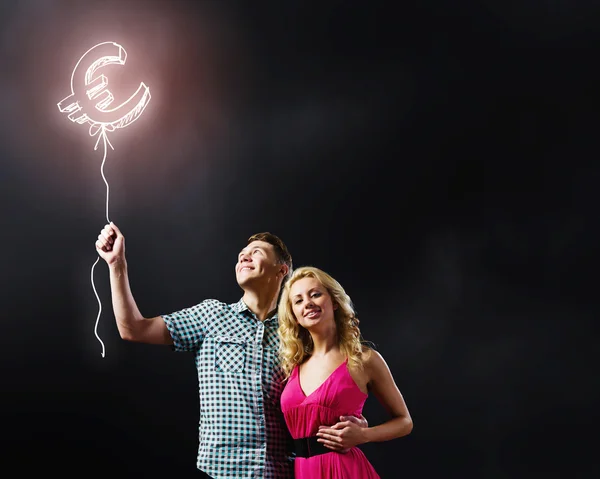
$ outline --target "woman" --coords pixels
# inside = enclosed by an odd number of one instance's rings
[[[412,429],[412,421],[407,407],[386,363],[380,354],[363,343],[351,299],[336,280],[322,270],[312,267],[301,267],[296,270],[286,284],[278,308],[281,363],[287,377],[287,382],[281,397],[281,405],[287,425],[294,440],[296,452],[295,478],[369,479],[380,478],[361,450],[357,446],[364,443],[386,441],[409,434]],[[344,416],[359,416],[370,391],[390,413],[393,418],[378,426],[362,428],[354,423],[344,420]],[[323,425],[335,424],[331,429]]]

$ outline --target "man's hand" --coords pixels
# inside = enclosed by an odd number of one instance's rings
[[[109,266],[116,263],[125,261],[125,252],[124,237],[115,224],[111,222],[102,229],[95,244],[98,254],[106,261]]]
[[[367,428],[368,426],[368,422],[366,418],[361,414],[358,417],[354,416],[340,416],[340,421],[346,421],[348,420],[353,422],[363,428]]]
[[[368,423],[365,417],[361,415],[359,417],[351,416],[339,416],[341,421],[330,427],[320,426],[317,435],[320,439],[316,440],[321,443],[326,447],[340,453],[346,453],[351,448],[357,445],[365,443],[364,429],[368,427]]]

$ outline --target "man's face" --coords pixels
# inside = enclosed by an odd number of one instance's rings
[[[253,241],[240,251],[235,269],[237,282],[242,288],[246,285],[256,282],[268,282],[277,280],[277,274],[281,271],[282,265],[277,263],[277,258],[273,246],[267,242],[261,241]]]

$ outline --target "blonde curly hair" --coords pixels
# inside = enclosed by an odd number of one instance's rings
[[[315,279],[325,287],[332,299],[333,304],[338,304],[334,312],[339,347],[343,355],[347,357],[350,366],[362,368],[365,350],[364,345],[358,325],[359,321],[356,315],[352,301],[339,282],[328,274],[318,268],[310,266],[297,268],[284,286],[278,308],[278,316],[279,320],[278,333],[280,340],[279,352],[283,370],[288,378],[295,366],[303,363],[312,354],[313,342],[308,330],[301,326],[295,318],[290,299],[290,289],[295,282],[301,279],[309,277]]]

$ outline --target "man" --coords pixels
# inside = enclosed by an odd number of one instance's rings
[[[293,477],[293,456],[290,437],[280,409],[280,398],[283,387],[284,374],[279,362],[276,309],[281,288],[292,269],[292,258],[284,243],[274,234],[262,233],[251,236],[239,254],[235,270],[237,282],[245,293],[239,302],[230,304],[211,299],[174,313],[146,319],[140,312],[131,292],[125,255],[125,239],[118,227],[111,222],[103,228],[96,242],[97,252],[109,266],[113,310],[120,335],[125,340],[151,344],[171,345],[174,351],[194,351],[199,383],[200,419],[197,468],[215,479],[240,479],[244,478],[289,479]],[[350,418],[354,422],[366,425],[365,419]]]

